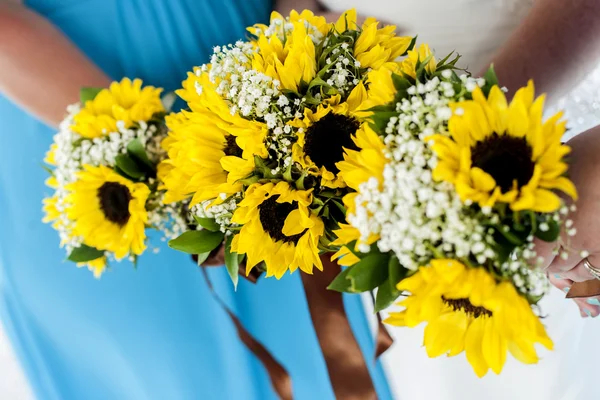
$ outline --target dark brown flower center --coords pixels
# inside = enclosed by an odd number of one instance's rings
[[[232,135],[228,135],[226,138],[226,144],[224,150],[225,155],[228,156],[232,156],[241,157],[243,152],[243,150],[237,145],[236,140],[236,136]]]
[[[482,316],[492,317],[492,312],[483,307],[477,306],[472,305],[468,298],[454,299],[448,299],[443,296],[442,297],[443,302],[452,307],[454,311],[463,311],[467,314],[475,318]]]
[[[100,207],[105,216],[108,220],[117,224],[120,226],[124,226],[128,221],[130,217],[129,204],[132,198],[131,194],[128,188],[125,186],[115,182],[105,182],[98,190],[98,197],[100,201]]]
[[[279,203],[275,200],[279,199],[279,195],[271,197],[258,206],[260,221],[265,232],[267,232],[274,241],[282,241],[285,243],[293,242],[295,245],[305,232],[291,236],[287,236],[282,233],[286,218],[293,210],[297,209],[297,202],[287,203]]]
[[[343,160],[344,148],[358,150],[352,139],[352,135],[356,132],[360,125],[355,118],[333,113],[331,112],[315,123],[307,130],[304,149],[305,152],[316,165],[320,168],[324,166],[327,170],[337,174],[339,171],[335,164]]]
[[[525,186],[530,180],[533,175],[535,163],[532,160],[532,149],[525,138],[521,138],[493,133],[493,134],[478,142],[471,149],[471,155],[472,165],[481,169],[493,177],[497,185],[501,188],[503,192],[509,192],[513,187],[513,182],[516,181],[519,188]]]

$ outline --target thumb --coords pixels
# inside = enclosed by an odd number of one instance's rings
[[[553,262],[557,254],[558,242],[547,242],[537,238],[535,238],[534,243],[534,248],[536,255],[536,259],[532,260],[531,264],[544,270],[548,268]]]

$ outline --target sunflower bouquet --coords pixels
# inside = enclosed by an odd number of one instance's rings
[[[173,248],[199,255],[200,263],[224,241],[225,245],[225,260],[232,279],[237,282],[239,265],[245,260],[247,274],[255,268],[277,278],[299,269],[308,274],[323,267],[320,254],[332,250],[333,232],[345,218],[345,208],[340,200],[351,191],[336,164],[343,160],[344,149],[358,149],[352,138],[364,121],[370,108],[390,102],[386,95],[369,89],[369,82],[397,67],[396,58],[405,57],[407,71],[414,74],[414,38],[396,36],[393,26],[382,27],[375,19],[368,19],[360,26],[356,21],[356,11],[350,10],[342,15],[336,23],[330,23],[309,11],[292,12],[288,18],[273,12],[269,25],[259,24],[249,28],[250,40],[215,48],[210,63],[193,69],[177,94],[188,103],[188,109],[166,117],[170,135],[163,143],[169,157],[159,165],[159,175],[166,189],[165,200],[170,202],[191,199],[190,211],[199,229],[189,231],[169,243]]]
[[[416,61],[416,74],[409,74],[398,68],[372,84],[370,91],[388,91],[389,104],[371,109],[371,123],[362,125],[354,137],[355,148],[346,149],[343,161],[338,163],[339,175],[353,191],[343,198],[348,220],[335,232],[338,238],[333,244],[342,246],[335,256],[342,265],[348,266],[329,287],[335,290],[356,293],[377,289],[376,310],[391,306],[399,297],[401,310],[391,312],[386,322],[391,325],[413,327],[425,322],[424,345],[429,356],[454,356],[464,351],[476,374],[481,377],[490,370],[500,374],[508,352],[524,363],[538,362],[535,343],[551,349],[553,345],[540,320],[537,304],[549,287],[544,271],[531,267],[542,261],[535,252],[535,239],[554,243],[565,230],[568,237],[575,234],[567,205],[557,192],[576,200],[576,188],[565,175],[568,169],[565,158],[570,148],[560,143],[566,124],[560,113],[543,120],[544,96],[535,97],[533,82],[517,91],[509,102],[491,67],[483,78],[473,78],[453,68],[438,68],[433,55],[422,53]]]
[[[45,222],[50,222],[57,231],[70,261],[76,262],[78,266],[87,266],[97,278],[103,273],[109,260],[128,258],[133,261],[147,249],[146,228],[150,226],[165,233],[168,238],[175,237],[186,229],[186,221],[181,215],[181,204],[163,203],[164,192],[160,190],[156,176],[156,166],[167,156],[160,143],[166,136],[164,117],[172,102],[167,95],[161,100],[161,89],[150,86],[143,87],[140,79],[132,81],[126,78],[119,82],[113,82],[108,89],[85,88],[81,90],[80,103],[69,106],[45,161],[51,167],[47,169],[51,175],[46,184],[55,192],[44,200]]]

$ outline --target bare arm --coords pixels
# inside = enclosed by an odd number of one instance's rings
[[[65,36],[48,21],[24,6],[0,0],[0,92],[48,124],[57,125],[64,116],[66,105],[77,101],[80,87],[85,86],[103,87],[109,85],[109,78],[77,49]]]
[[[566,93],[600,62],[600,0],[537,0],[531,12],[521,25],[494,57],[493,61],[501,83],[512,90],[526,84],[528,79],[533,78],[539,91],[548,93],[551,99],[555,99]]]

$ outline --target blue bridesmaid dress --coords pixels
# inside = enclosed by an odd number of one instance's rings
[[[3,323],[37,398],[66,400],[113,399],[276,399],[264,368],[238,340],[233,324],[211,296],[202,275],[188,257],[171,251],[162,243],[160,253],[144,255],[135,270],[128,262],[117,264],[98,281],[91,273],[66,262],[56,234],[50,226],[42,224],[41,200],[48,191],[43,182],[47,176],[40,165],[52,139],[53,131],[0,96],[0,311]],[[267,21],[272,5],[268,0],[31,0],[26,4],[53,22],[85,53],[114,79],[139,76],[147,83],[175,90],[192,66],[206,62],[213,46],[225,44],[245,37],[245,26]],[[254,285],[243,280],[235,293],[224,269],[212,269],[210,275],[218,291],[252,334],[260,340],[291,374],[295,399],[334,399],[326,368],[311,322],[299,274],[281,280],[265,279]],[[368,360],[372,359],[373,341],[359,296],[346,298],[346,305],[355,334]],[[391,398],[381,366],[368,361],[380,399]]]

